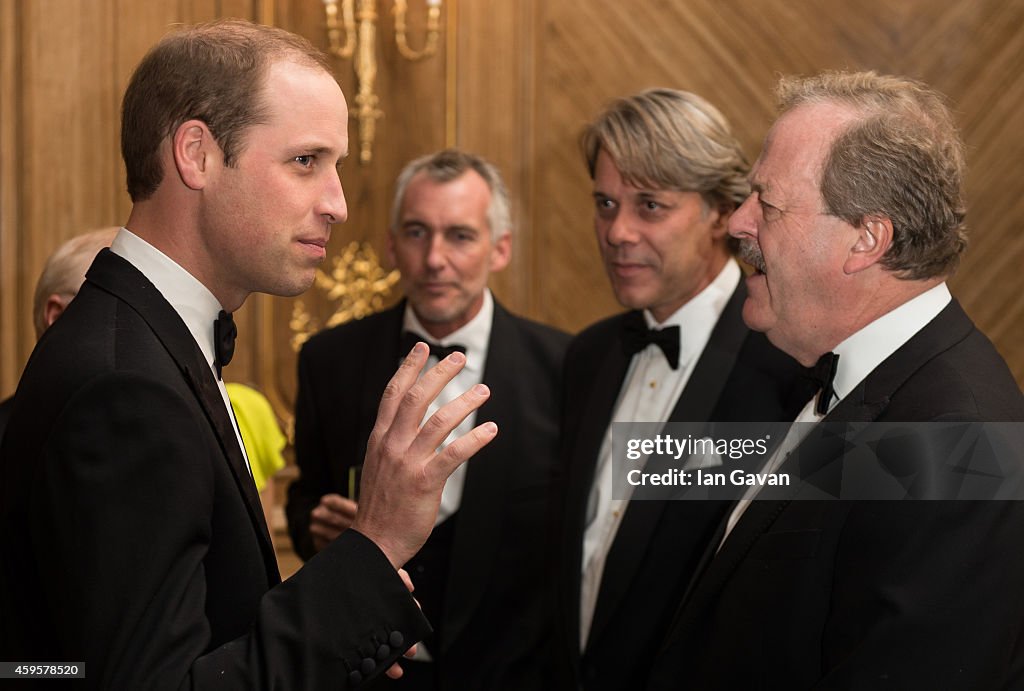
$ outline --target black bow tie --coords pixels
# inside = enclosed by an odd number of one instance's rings
[[[221,376],[222,368],[230,363],[234,352],[237,330],[231,314],[222,309],[214,323],[214,345],[215,353],[214,362],[219,379]]]
[[[828,352],[821,356],[815,365],[806,369],[806,375],[816,386],[820,391],[816,406],[816,414],[821,415],[827,414],[832,398],[835,394],[833,384],[840,356],[832,352]]]
[[[651,344],[657,345],[662,351],[672,370],[678,369],[680,349],[680,326],[672,326],[661,329],[648,329],[642,321],[637,322],[630,320],[624,326],[622,334],[622,341],[623,349],[627,356],[631,357]]]
[[[430,350],[430,354],[437,358],[440,361],[455,352],[466,354],[466,346],[459,344],[452,344],[448,346],[443,346],[433,342],[411,331],[404,331],[402,335],[402,345],[403,355],[412,349],[417,342],[423,342],[427,344]]]

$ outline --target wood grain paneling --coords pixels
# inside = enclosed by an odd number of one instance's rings
[[[599,265],[590,222],[589,182],[575,142],[581,127],[611,99],[657,84],[696,91],[716,104],[727,115],[752,159],[758,154],[761,139],[772,118],[772,87],[779,73],[810,74],[827,68],[870,69],[920,78],[948,95],[956,109],[969,150],[968,202],[971,245],[961,269],[952,282],[953,291],[1008,360],[1019,382],[1024,382],[1024,283],[1019,269],[1024,263],[1024,239],[1017,229],[1024,223],[1024,206],[1017,188],[1015,171],[1024,154],[1024,139],[1014,121],[1024,103],[1024,33],[1024,4],[1018,0],[986,0],[981,2],[860,0],[856,1],[764,0],[757,2],[698,0],[674,3],[565,0],[539,4],[536,113],[537,152],[533,162],[541,192],[532,210],[536,226],[546,228],[533,287],[546,296],[540,317],[575,330],[617,309]]]
[[[651,0],[446,0],[442,55],[411,64],[395,50],[390,0],[379,0],[378,91],[385,116],[378,124],[373,163],[362,167],[353,155],[342,173],[349,206],[349,222],[335,227],[330,249],[334,254],[353,240],[369,241],[383,258],[394,177],[408,159],[452,143],[487,156],[500,166],[512,191],[518,228],[512,264],[494,280],[496,294],[514,310],[574,331],[618,309],[601,268],[592,231],[590,184],[576,144],[581,127],[611,99],[657,84],[696,91],[722,108],[753,160],[772,117],[772,87],[778,73],[812,73],[825,68],[875,69],[918,77],[950,95],[969,147],[969,217],[972,243],[952,290],[1008,359],[1018,380],[1024,382],[1024,303],[1020,268],[1024,263],[1024,202],[1018,191],[1016,166],[1024,157],[1024,136],[1015,121],[1024,104],[1024,0],[685,0],[670,3]],[[12,391],[33,342],[28,300],[43,259],[65,238],[90,227],[122,222],[129,212],[118,149],[118,112],[121,93],[138,58],[173,24],[227,16],[266,17],[327,47],[322,0],[95,0],[88,2],[0,0],[0,397]],[[294,394],[294,354],[289,346],[292,300],[254,296],[238,315],[244,340],[228,375],[263,387],[282,414],[289,411]],[[350,102],[357,90],[350,61],[334,60],[335,73]],[[419,46],[425,9],[410,1],[411,41]],[[303,300],[325,318],[330,306],[313,293]],[[349,134],[356,152],[357,126],[352,121]]]

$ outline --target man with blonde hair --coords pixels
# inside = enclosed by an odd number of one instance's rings
[[[1024,555],[1024,503],[999,500],[1019,477],[1024,398],[1001,356],[951,296],[946,283],[965,248],[964,148],[943,97],[918,81],[873,73],[827,72],[814,77],[782,80],[777,88],[780,114],[750,175],[752,193],[729,221],[730,232],[755,270],[749,278],[743,320],[819,375],[818,392],[806,401],[786,439],[764,468],[800,474],[788,493],[761,499],[755,490],[732,508],[715,556],[680,606],[670,635],[653,667],[651,688],[987,689],[1020,687],[1024,668]],[[869,484],[855,482],[874,462],[886,472]],[[885,501],[816,501],[827,494],[843,499],[852,479],[853,497]],[[874,429],[895,432],[870,444],[863,441]]]
[[[674,607],[712,540],[727,508],[723,501],[633,501],[613,494],[612,423],[620,422],[789,421],[794,416],[798,365],[742,323],[740,311],[746,295],[739,266],[731,255],[727,223],[748,192],[746,158],[723,115],[704,99],[683,90],[653,89],[613,102],[584,130],[582,151],[593,182],[594,226],[600,252],[616,299],[630,311],[592,325],[574,339],[567,354],[562,440],[568,475],[558,578],[557,665],[563,688],[630,689],[642,684],[669,624]]]

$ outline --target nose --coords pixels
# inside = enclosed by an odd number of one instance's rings
[[[430,238],[426,250],[426,264],[429,270],[434,271],[438,271],[444,268],[447,262],[445,242],[445,238],[443,232],[435,232],[430,234]]]
[[[326,177],[326,181],[320,202],[318,211],[330,224],[343,223],[347,220],[347,204],[339,175],[336,170],[332,170]]]
[[[625,244],[635,244],[638,240],[637,233],[633,230],[633,226],[626,210],[621,209],[610,220],[598,219],[598,227],[605,226],[604,234],[607,244],[611,246],[617,246]]]
[[[756,239],[757,235],[757,224],[756,222],[758,210],[757,200],[755,199],[756,193],[751,193],[737,209],[731,215],[728,222],[728,231],[731,236],[738,239],[748,238]]]

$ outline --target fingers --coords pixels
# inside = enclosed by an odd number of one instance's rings
[[[425,372],[407,392],[393,418],[393,422],[388,430],[388,435],[395,444],[405,449],[418,433],[420,424],[430,404],[465,365],[465,355],[456,351]],[[457,421],[448,431],[458,425]],[[441,438],[447,435],[447,431]]]
[[[428,467],[428,471],[434,479],[442,482],[463,462],[475,454],[494,439],[498,431],[497,425],[490,421],[480,425],[451,443],[442,450]]]
[[[398,679],[402,677],[403,673],[402,669],[398,663],[394,663],[385,673],[389,678],[394,679]]]
[[[429,356],[429,350],[425,343],[419,342],[413,348],[403,361],[385,388],[378,411],[376,422],[370,438],[370,446],[378,441],[383,432],[389,429],[396,414],[408,391],[416,382],[419,375]]]
[[[408,573],[404,568],[398,569],[398,573],[403,582],[407,589],[410,593],[414,592],[414,586],[412,582],[411,578]]]
[[[436,411],[425,423],[417,436],[410,445],[409,449],[411,453],[418,455],[427,455],[437,448],[460,423],[470,414],[481,406],[491,396],[487,385],[477,384]]]

